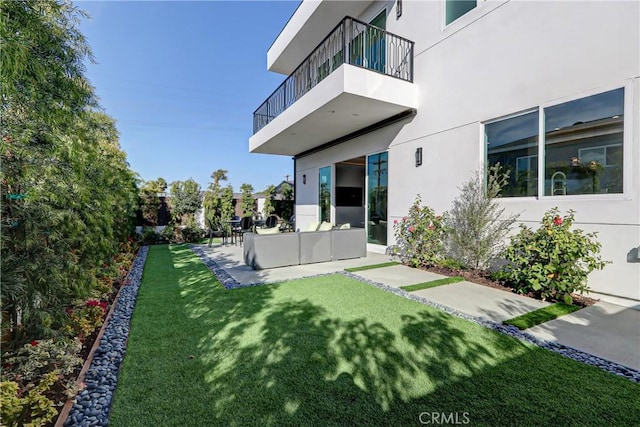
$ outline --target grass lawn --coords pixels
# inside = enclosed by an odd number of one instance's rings
[[[556,303],[545,307],[525,314],[512,319],[503,321],[503,324],[515,326],[521,330],[523,330],[534,326],[557,318],[564,315],[572,313],[581,308],[579,306],[562,303]]]
[[[461,277],[456,276],[452,277],[448,277],[427,282],[411,285],[399,287],[408,292],[416,291],[435,287],[460,282],[465,279]]]
[[[461,421],[465,411],[472,425],[633,425],[640,419],[639,385],[527,344],[431,308],[340,275],[318,277],[272,285],[226,291],[187,247],[162,245],[150,249],[110,419],[112,426],[179,426],[294,425],[298,426],[367,425],[418,425],[421,412],[458,413]]]
[[[346,268],[345,271],[349,272],[353,272],[364,271],[374,269],[381,268],[398,265],[402,263],[398,262],[387,262],[385,263],[375,264],[371,265],[359,266],[361,267]]]

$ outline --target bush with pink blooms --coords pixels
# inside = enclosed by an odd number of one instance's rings
[[[428,206],[421,206],[421,197],[418,195],[407,215],[400,220],[394,220],[394,226],[395,245],[390,248],[393,254],[399,257],[401,261],[414,267],[425,267],[437,265],[443,259],[445,230],[442,217],[435,214],[434,210]]]
[[[570,210],[565,216],[560,215],[558,208],[553,208],[545,213],[540,227],[535,231],[524,225],[520,225],[520,232],[512,238],[510,244],[503,253],[508,263],[496,274],[496,278],[506,281],[521,293],[534,293],[543,299],[562,300],[567,303],[572,303],[571,293],[588,291],[587,276],[594,270],[604,268],[607,262],[599,256],[601,245],[596,239],[596,233],[586,233],[580,229],[570,230],[574,221],[574,211]]]

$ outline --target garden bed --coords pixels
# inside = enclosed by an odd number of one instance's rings
[[[423,267],[424,270],[450,277],[458,276],[462,277],[467,281],[486,286],[512,293],[516,293],[516,291],[511,287],[500,281],[492,279],[490,272],[481,270],[473,270],[455,269],[439,266],[432,266],[430,267]],[[572,293],[573,304],[583,308],[595,304],[598,300],[581,295]],[[523,296],[539,299],[541,299],[531,291]],[[555,300],[547,300],[551,302],[560,302]]]

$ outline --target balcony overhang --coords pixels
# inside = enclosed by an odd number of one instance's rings
[[[303,1],[283,29],[267,52],[267,70],[288,75],[292,73],[305,58],[322,40],[338,21],[345,16],[359,16],[373,1],[327,1]]]
[[[343,64],[296,102],[252,136],[249,141],[250,152],[257,153],[287,155],[294,156],[408,110],[417,108],[418,104],[417,88],[415,84],[370,70],[347,64]]]

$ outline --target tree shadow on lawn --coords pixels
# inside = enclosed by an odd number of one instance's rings
[[[182,390],[200,403],[180,418],[180,422],[195,425],[417,425],[422,412],[467,412],[472,424],[546,424],[558,421],[564,424],[587,424],[598,421],[629,423],[640,415],[638,403],[624,405],[639,390],[634,384],[483,328],[441,312],[339,275],[322,277],[287,283],[226,291],[194,266],[185,252],[173,250],[174,265],[183,271],[179,284],[181,300],[175,302],[189,319],[188,338],[197,342],[196,364],[190,365],[203,383],[197,385],[198,395]],[[148,414],[167,425],[167,414],[151,410]]]

